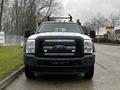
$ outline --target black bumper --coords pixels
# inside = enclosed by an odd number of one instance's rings
[[[32,72],[36,72],[42,74],[74,74],[85,73],[89,71],[94,64],[95,62],[95,55],[84,55],[84,57],[70,58],[47,58],[37,57],[33,55],[27,54],[26,53],[24,57],[25,67],[29,68]]]

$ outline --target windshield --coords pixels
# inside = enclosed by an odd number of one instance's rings
[[[79,33],[83,33],[82,30],[78,24],[70,23],[43,23],[45,24],[41,24],[41,25],[37,32],[38,33],[52,32],[72,32]]]

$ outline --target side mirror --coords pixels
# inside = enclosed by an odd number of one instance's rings
[[[31,31],[29,30],[25,30],[25,34],[24,37],[27,38],[31,35]]]
[[[90,31],[90,37],[94,39],[95,39],[96,35],[96,32],[94,31]]]

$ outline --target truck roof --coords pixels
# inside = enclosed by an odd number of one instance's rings
[[[68,21],[69,22],[61,21],[48,21],[46,22],[42,22],[45,24],[57,24],[55,23],[62,24],[76,24],[76,23]]]

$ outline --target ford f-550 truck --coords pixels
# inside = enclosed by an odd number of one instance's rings
[[[94,45],[91,38],[88,36],[84,35],[81,26],[76,23],[70,22],[61,22],[49,21],[47,22],[43,22],[38,29],[34,35],[32,35],[27,39],[25,52],[24,56],[25,70],[25,74],[28,79],[34,78],[35,77],[35,73],[42,74],[84,74],[84,78],[87,79],[92,79],[94,73],[95,55],[95,50]]]

